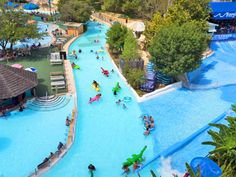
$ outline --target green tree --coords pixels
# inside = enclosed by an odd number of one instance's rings
[[[135,38],[133,33],[131,32],[133,31],[128,30],[127,34],[125,38],[124,45],[124,50],[122,52],[121,58],[128,62],[129,61],[138,59],[140,56],[138,52],[138,44],[136,38]]]
[[[145,19],[150,20],[151,20],[155,13],[159,13],[163,14],[166,13],[167,8],[169,4],[170,0],[146,0],[146,3],[144,3],[141,5],[142,9],[140,12],[140,16]]]
[[[21,11],[16,11],[10,8],[6,9],[3,8],[3,6],[0,6],[0,27],[1,25],[0,32],[0,45],[2,48],[4,53],[5,53],[7,45],[10,44],[11,51],[13,46],[17,41],[22,40],[28,38],[32,38],[32,39],[36,38],[40,38],[43,34],[38,33],[37,25],[35,24],[29,24],[28,22],[31,18],[29,15],[25,14]]]
[[[144,84],[144,71],[140,69],[132,68],[134,69],[130,68],[128,67],[130,66],[126,65],[124,71],[123,69],[123,73],[129,84],[135,89],[139,89],[139,87],[143,82]]]
[[[175,76],[184,74],[184,73],[192,71],[198,67],[201,63],[202,54],[207,47],[207,33],[203,32],[202,28],[197,23],[193,22],[189,22],[182,25],[181,26],[177,24],[173,24],[166,26],[161,27],[158,33],[154,37],[151,42],[150,46],[149,51],[153,59],[151,59],[155,66],[157,70],[169,76]]]
[[[210,11],[209,4],[210,0],[194,0],[188,1],[190,0],[175,0],[171,6],[169,7],[167,12],[166,17],[171,19],[172,22],[176,22],[181,24],[189,21],[192,20],[203,22],[206,22],[209,18]]]
[[[114,52],[115,49],[117,51],[120,52],[123,50],[124,46],[125,37],[127,32],[127,28],[123,26],[119,23],[114,23],[116,24],[113,24],[111,28],[110,28],[106,34],[107,44],[109,44],[109,48]]]
[[[136,17],[139,16],[137,17],[141,16],[139,15],[142,10],[142,4],[143,4],[141,0],[129,0],[125,1],[122,5],[122,12],[130,16]]]
[[[92,14],[93,7],[91,4],[91,2],[87,0],[69,0],[67,1],[61,0],[58,5],[58,9],[60,13],[61,17],[60,17],[62,21],[76,22],[83,23],[87,22],[90,18],[91,12]]]
[[[145,25],[146,25],[146,27],[144,33],[145,36],[148,44],[150,44],[150,43],[152,39],[155,35],[157,33],[158,33],[160,28],[165,25],[168,25],[167,19],[166,21],[160,12],[156,12],[153,17],[151,21],[147,21]]]
[[[153,17],[152,20],[147,22],[146,25],[146,29],[144,33],[147,39],[148,44],[150,44],[151,39],[155,36],[156,33],[158,33],[160,28],[165,25],[169,25],[173,23],[176,23],[180,25],[193,21],[195,21],[195,23],[198,23],[198,26],[202,26],[202,30],[208,31],[207,30],[208,26],[207,21],[209,17],[210,11],[209,5],[209,0],[191,0],[193,1],[185,0],[175,0],[171,6],[170,5],[168,9],[164,16],[159,12],[156,12]]]
[[[233,117],[229,116],[225,119],[228,121],[228,125],[220,124],[210,124],[210,125],[219,129],[219,131],[208,130],[208,134],[212,137],[212,141],[203,142],[203,144],[207,145],[211,145],[215,147],[215,149],[209,152],[210,156],[209,157],[215,161],[221,168],[223,172],[223,177],[231,177],[235,175],[236,173],[236,117]],[[236,106],[232,106],[232,110],[236,113]]]
[[[103,0],[103,2],[102,9],[107,11],[114,12],[121,12],[122,10],[122,5],[124,1],[125,0]]]
[[[197,172],[196,174],[194,171],[188,163],[185,164],[188,172],[190,176],[191,177],[201,177],[200,168],[201,167],[198,167]]]

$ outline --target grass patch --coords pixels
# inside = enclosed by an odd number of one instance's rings
[[[17,58],[13,60],[6,61],[2,61],[0,62],[6,64],[11,65],[17,63],[23,65],[24,67],[25,68],[30,67],[34,67],[37,69],[38,85],[36,88],[36,92],[37,96],[42,96],[55,94],[55,91],[51,90],[50,79],[50,72],[54,72],[63,71],[64,73],[64,69],[63,65],[51,65],[50,63],[49,56],[52,51],[53,53],[53,49],[49,48],[43,48],[39,49],[36,49],[31,51],[32,54],[30,56],[20,57]],[[58,90],[58,93],[66,92],[66,90],[65,90],[61,89],[63,90]]]

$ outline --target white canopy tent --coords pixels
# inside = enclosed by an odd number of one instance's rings
[[[209,33],[213,33],[216,32],[216,27],[220,26],[217,24],[212,23],[208,22],[209,27],[208,31]]]
[[[137,21],[135,22],[131,22],[127,24],[127,27],[134,31],[135,32],[143,32],[145,30],[145,26],[143,22]]]

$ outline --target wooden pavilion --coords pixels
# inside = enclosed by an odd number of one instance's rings
[[[25,98],[26,92],[29,91],[37,86],[38,82],[37,78],[37,74],[23,69],[20,69],[9,66],[8,65],[0,64],[0,109],[1,111],[7,109],[12,109],[19,105]]]

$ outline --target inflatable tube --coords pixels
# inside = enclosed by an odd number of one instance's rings
[[[100,91],[100,87],[99,86],[97,87],[96,88],[94,84],[92,84],[92,86],[98,93]]]
[[[126,102],[131,102],[132,100],[132,98],[128,96],[127,96],[123,98],[123,101]]]

